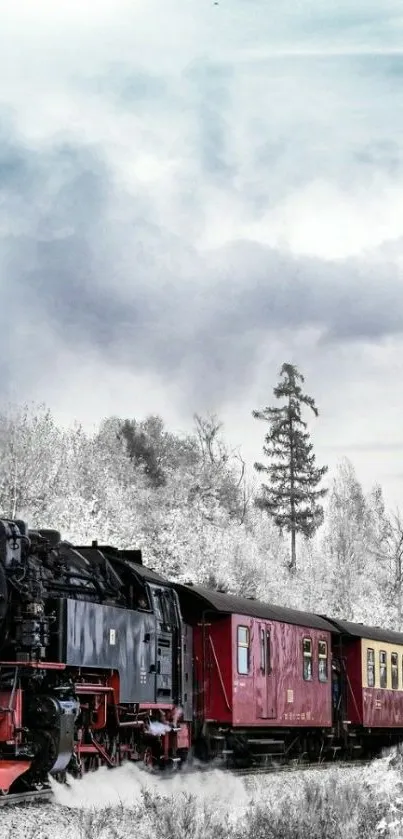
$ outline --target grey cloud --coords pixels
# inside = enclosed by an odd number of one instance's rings
[[[216,300],[218,311],[223,313],[220,320],[226,328],[235,332],[247,326],[263,330],[268,327],[275,329],[317,326],[323,330],[323,340],[371,339],[403,332],[403,288],[400,273],[394,265],[377,265],[369,260],[345,260],[334,263],[306,257],[293,258],[282,253],[249,243],[238,243],[225,249],[219,256],[221,268],[221,280]]]
[[[228,184],[237,171],[230,159],[230,143],[231,131],[226,119],[226,115],[230,104],[232,87],[234,80],[234,72],[228,64],[221,64],[207,60],[202,61],[198,60],[192,63],[183,74],[183,80],[189,87],[189,98],[192,102],[196,117],[195,124],[195,134],[197,141],[194,145],[193,152],[199,156],[201,169],[214,178],[224,178]]]
[[[9,122],[0,135],[0,283],[8,303],[0,309],[0,351],[3,363],[0,387],[5,390],[18,373],[24,350],[28,374],[42,361],[43,330],[54,332],[56,344],[74,347],[78,354],[94,347],[111,362],[142,371],[151,371],[181,385],[185,398],[219,402],[243,389],[258,358],[262,342],[268,335],[316,326],[323,342],[374,341],[403,331],[403,296],[400,276],[386,249],[382,254],[383,262],[371,258],[333,263],[305,257],[298,257],[242,240],[202,255],[183,239],[179,228],[176,236],[157,223],[152,199],[145,184],[137,183],[124,195],[98,147],[54,142],[40,151],[29,148],[18,137]],[[274,205],[290,187],[307,182],[330,168],[338,153],[326,143],[330,124],[315,133],[306,116],[296,132],[289,108],[284,109],[281,67],[267,83],[266,99],[249,114],[246,152],[248,167],[232,153],[230,116],[237,76],[228,66],[201,61],[189,65],[178,88],[153,73],[115,66],[104,91],[99,78],[91,81],[92,89],[117,100],[123,108],[145,110],[175,103],[172,119],[191,101],[192,118],[188,123],[187,147],[195,170],[178,177],[178,192],[183,191],[183,210],[196,218],[203,210],[197,190],[206,183],[242,199],[243,207],[254,211]],[[385,142],[383,126],[364,141],[343,147],[341,162],[348,160],[346,180],[354,167],[382,169],[400,167],[400,146]],[[263,109],[273,105],[269,122],[263,120]],[[38,323],[35,343],[27,328]],[[15,347],[15,322],[19,323],[19,348]],[[304,83],[308,94],[309,73],[305,70]],[[24,323],[29,337],[24,345]]]
[[[378,33],[398,24],[400,17],[400,12],[397,8],[391,9],[374,5],[372,9],[369,3],[361,8],[338,2],[335,11],[335,15],[329,13],[329,7],[316,8],[311,20],[308,15],[304,21],[307,28],[314,22],[314,30],[317,37],[328,33],[335,34],[348,34],[355,36]]]
[[[368,144],[366,148],[357,151],[352,155],[360,167],[365,167],[370,170],[375,168],[379,171],[383,171],[392,176],[396,176],[402,171],[403,159],[402,147],[395,141],[385,139],[385,140]]]
[[[88,93],[101,95],[104,102],[110,100],[127,113],[134,110],[136,114],[148,116],[153,113],[170,112],[175,114],[172,119],[178,119],[181,126],[181,116],[188,111],[190,101],[193,118],[193,126],[188,136],[189,154],[199,161],[201,169],[213,178],[229,180],[235,172],[234,167],[228,161],[229,154],[228,141],[230,134],[230,127],[227,123],[225,116],[231,97],[231,91],[235,73],[228,64],[211,61],[207,58],[192,62],[184,69],[178,80],[147,71],[144,68],[117,63],[110,65],[104,74],[88,80],[85,85]]]
[[[127,108],[134,104],[136,107],[143,102],[149,107],[151,102],[164,100],[169,97],[169,88],[167,82],[159,74],[146,71],[143,67],[130,66],[117,62],[108,65],[106,72],[96,78],[91,78],[87,83],[88,92],[94,93],[94,89],[104,97],[110,97]]]
[[[45,202],[39,190],[35,197],[29,175],[19,180],[19,200],[34,201],[38,212],[30,234],[4,237],[1,248],[13,286],[14,304],[2,320],[2,355],[10,360],[2,382],[15,375],[11,345],[14,316],[49,324],[61,342],[81,352],[95,348],[110,361],[141,371],[158,372],[162,377],[181,384],[185,398],[220,401],[243,388],[257,359],[262,340],[268,335],[315,325],[321,329],[322,339],[340,342],[362,338],[370,341],[403,330],[403,304],[400,279],[395,270],[351,260],[334,264],[314,259],[292,257],[249,242],[237,242],[202,257],[162,229],[141,219],[141,195],[122,224],[112,216],[113,196],[108,168],[88,149],[62,148],[42,164],[42,176],[65,169],[63,182],[51,201]],[[35,364],[35,350],[31,345],[28,364]]]

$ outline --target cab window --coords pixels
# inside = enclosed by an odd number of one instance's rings
[[[328,678],[328,653],[327,642],[323,640],[319,640],[318,645],[318,677],[320,682],[327,682]]]
[[[249,628],[244,626],[238,626],[237,633],[237,667],[239,675],[247,675],[249,672],[250,642]]]
[[[307,681],[313,680],[312,679],[312,639],[308,637],[304,638],[302,643],[303,649],[303,679]]]

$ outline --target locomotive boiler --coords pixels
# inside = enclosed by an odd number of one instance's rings
[[[141,550],[122,551],[93,542],[91,546],[72,546],[53,530],[29,530],[23,521],[1,520],[0,525],[0,789],[3,793],[45,784],[49,773],[61,780],[67,771],[75,776],[100,765],[117,766],[125,760],[139,760],[151,765],[172,765],[183,760],[189,748],[192,712],[191,677],[191,660],[184,649],[191,649],[191,629],[182,623],[177,593],[169,582],[142,564]]]

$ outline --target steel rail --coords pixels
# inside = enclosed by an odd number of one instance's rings
[[[48,800],[53,797],[53,792],[47,788],[43,790],[38,790],[0,795],[0,807],[15,805],[13,806],[28,804],[35,801],[42,800]]]
[[[270,774],[279,774],[283,772],[293,772],[323,770],[333,768],[350,768],[369,767],[373,761],[369,760],[357,760],[351,761],[347,760],[343,761],[334,761],[305,763],[281,765],[276,766],[272,765],[268,766],[239,768],[227,769],[230,773],[239,776],[248,776]]]
[[[308,771],[323,770],[334,768],[351,768],[368,767],[374,761],[366,760],[359,760],[349,761],[345,761],[317,762],[291,765],[275,766],[248,767],[241,769],[213,765],[209,767],[190,769],[184,771],[182,776],[200,774],[204,774],[210,770],[220,768],[223,772],[240,777],[249,777],[273,774]],[[41,801],[50,800],[53,796],[53,792],[49,789],[44,789],[18,793],[12,793],[4,795],[0,795],[0,807],[5,806],[15,806],[28,804]],[[171,778],[171,773],[159,772],[154,770],[155,774],[160,776],[161,780]]]

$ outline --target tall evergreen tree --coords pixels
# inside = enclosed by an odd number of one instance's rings
[[[253,464],[257,471],[267,473],[269,480],[268,484],[261,484],[262,495],[256,499],[256,505],[267,512],[281,531],[285,530],[291,534],[291,554],[290,569],[293,573],[296,569],[296,534],[300,533],[308,538],[312,536],[323,521],[323,507],[317,502],[326,495],[327,490],[318,488],[321,480],[328,470],[327,466],[319,468],[315,465],[315,457],[306,422],[302,419],[301,410],[303,405],[308,406],[317,417],[318,412],[313,398],[304,394],[300,384],[305,380],[294,365],[284,363],[280,372],[280,381],[274,389],[274,395],[278,400],[285,399],[285,404],[281,407],[267,407],[260,411],[252,411],[254,418],[263,420],[269,423],[270,428],[265,437],[264,453],[271,462],[267,466],[260,463]]]

